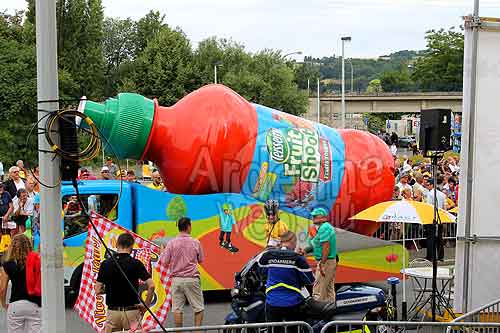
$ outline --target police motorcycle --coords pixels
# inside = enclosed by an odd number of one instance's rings
[[[394,311],[391,303],[382,289],[360,284],[355,285],[345,285],[336,291],[336,302],[329,302],[317,301],[310,297],[308,291],[304,289],[303,294],[306,299],[303,310],[305,321],[312,326],[315,332],[320,332],[323,326],[330,321],[348,320],[359,321],[381,321],[393,319],[392,315]],[[266,299],[265,290],[266,277],[262,273],[258,265],[259,259],[266,250],[264,250],[248,261],[241,271],[235,274],[235,284],[231,292],[231,311],[225,318],[225,324],[266,323],[266,314],[265,303]],[[372,327],[363,324],[363,327],[350,327],[341,328],[331,327],[331,332],[356,331],[370,333],[385,331],[383,325]]]

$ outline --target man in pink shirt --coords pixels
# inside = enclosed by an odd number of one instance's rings
[[[172,310],[174,314],[175,325],[178,327],[183,327],[183,309],[187,299],[193,309],[195,326],[201,326],[203,320],[204,310],[204,302],[201,287],[198,266],[203,260],[203,251],[200,242],[190,236],[191,230],[191,220],[186,217],[181,217],[177,223],[179,232],[178,236],[167,243],[167,246],[161,255],[160,262],[163,265],[169,266],[172,278],[171,292],[172,294]]]

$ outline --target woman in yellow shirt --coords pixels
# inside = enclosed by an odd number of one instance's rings
[[[274,247],[279,246],[280,242],[280,236],[289,230],[287,225],[279,219],[279,204],[277,200],[270,199],[265,202],[264,206],[264,210],[266,217],[265,231],[266,235],[266,243],[268,247]]]

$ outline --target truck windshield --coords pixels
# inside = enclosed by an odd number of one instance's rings
[[[64,237],[67,238],[86,232],[88,228],[88,221],[78,200],[76,195],[67,195],[62,198],[62,203],[64,218]],[[86,210],[90,211],[94,211],[103,216],[113,221],[115,221],[118,217],[118,194],[82,194],[81,197]]]

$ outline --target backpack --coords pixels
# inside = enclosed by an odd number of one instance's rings
[[[40,255],[33,251],[28,254],[26,261],[26,283],[28,295],[32,296],[36,296],[41,297],[41,264]]]

